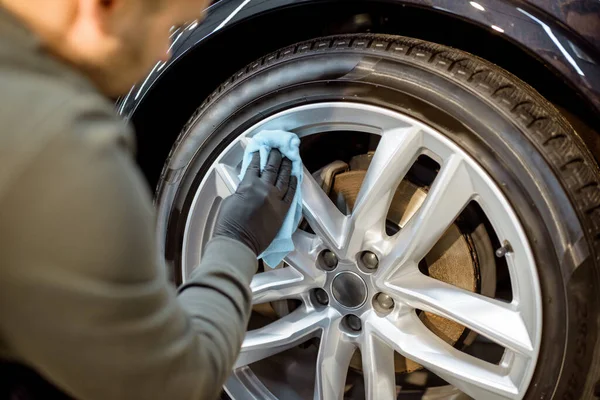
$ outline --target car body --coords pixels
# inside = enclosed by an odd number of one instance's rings
[[[596,112],[600,111],[600,13],[594,0],[532,0],[524,1],[502,0],[482,0],[477,2],[446,0],[394,0],[385,2],[369,2],[375,4],[391,3],[394,11],[401,15],[409,7],[418,7],[443,15],[444,29],[453,29],[453,24],[463,20],[515,44],[548,68],[584,98]],[[173,31],[172,59],[167,63],[158,63],[144,81],[133,87],[128,95],[119,101],[119,110],[123,115],[132,116],[153,87],[161,84],[161,79],[176,64],[184,61],[186,55],[196,49],[201,49],[212,41],[218,41],[221,33],[233,28],[244,31],[246,24],[253,25],[256,18],[262,18],[260,24],[269,24],[269,18],[277,18],[277,12],[292,7],[310,7],[320,0],[220,0],[209,8],[206,20],[200,24],[196,21]],[[348,33],[344,30],[355,31],[360,24],[350,24],[335,33]],[[290,35],[284,29],[271,32],[275,36]],[[344,7],[347,1],[333,1],[335,7]],[[301,24],[312,24],[308,18]],[[259,36],[255,40],[269,40]],[[403,33],[400,26],[396,33]],[[211,72],[208,65],[205,72]],[[365,7],[367,14],[371,8]],[[212,55],[204,53],[208,59]]]

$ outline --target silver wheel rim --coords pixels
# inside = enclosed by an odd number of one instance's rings
[[[357,348],[361,350],[366,399],[396,399],[393,351],[419,363],[470,397],[477,399],[519,399],[524,396],[534,371],[540,347],[542,314],[541,295],[534,257],[518,217],[496,184],[474,159],[438,131],[405,115],[375,106],[353,103],[336,102],[314,104],[289,109],[260,122],[235,139],[216,159],[199,185],[189,211],[184,232],[181,267],[184,280],[200,260],[202,248],[210,236],[214,216],[222,199],[235,191],[244,147],[251,136],[263,129],[281,129],[295,132],[301,137],[327,131],[360,131],[382,136],[357,198],[352,214],[347,216],[340,212],[305,169],[303,187],[303,214],[316,234],[298,230],[293,238],[297,249],[284,260],[289,267],[258,273],[251,283],[254,304],[290,299],[301,300],[302,306],[265,327],[248,332],[234,370],[225,388],[231,398],[275,398],[248,365],[287,350],[313,337],[320,337],[316,368],[314,398],[339,399],[343,397],[346,374],[351,357]],[[471,200],[476,201],[485,213],[501,243],[509,242],[513,250],[506,255],[514,299],[507,303],[464,290],[423,275],[417,265]],[[385,217],[395,189],[421,153],[439,162],[441,168],[424,202],[398,233],[390,237],[385,232]],[[426,328],[415,313],[416,309],[430,312],[459,323],[505,348],[504,356],[498,365],[485,362],[450,346]],[[365,284],[368,299],[357,307],[350,308],[336,300],[332,292],[332,282],[342,272],[356,274]],[[337,268],[330,273],[317,267],[317,256],[326,249],[333,251],[339,260]],[[358,255],[364,251],[372,251],[379,259],[378,268],[372,273],[358,267]],[[376,309],[372,300],[380,292],[393,298],[393,308],[386,312]],[[360,333],[346,328],[342,319],[349,314],[358,316],[363,324]],[[309,294],[316,288],[322,288],[329,296],[329,304],[324,308]]]

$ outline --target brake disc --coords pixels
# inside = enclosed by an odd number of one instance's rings
[[[424,259],[421,267],[431,277],[472,292],[478,289],[479,269],[473,246],[468,236],[462,234],[458,226],[453,224]],[[351,213],[372,157],[372,153],[352,157],[349,163],[335,161],[315,172],[313,176],[341,211]],[[398,229],[402,229],[423,203],[427,195],[428,188],[420,186],[405,178],[399,185],[393,198],[387,217],[387,222]],[[420,312],[419,316],[425,326],[442,339],[454,347],[459,341],[468,342],[466,328],[455,322],[428,312]],[[294,304],[286,300],[253,306],[253,310],[261,315],[274,320],[287,314],[293,310]],[[421,365],[395,352],[395,373],[407,373],[422,369]],[[360,353],[356,351],[349,366],[357,371],[362,372]],[[285,267],[283,263],[276,268]]]
[[[477,290],[477,266],[472,256],[472,250],[467,240],[455,223],[449,228],[441,239],[428,254],[424,261],[426,270],[431,277],[472,292]],[[339,207],[343,202],[346,206],[347,212],[352,210],[372,156],[371,154],[354,157],[350,163],[348,171],[336,174],[333,180],[330,196]],[[416,185],[405,178],[399,185],[393,198],[387,217],[388,223],[396,224],[399,228],[403,227],[417,211],[424,201],[427,195],[427,189]],[[466,328],[455,322],[427,312],[420,312],[420,318],[431,331],[451,345],[455,345],[465,332]],[[397,373],[411,372],[423,367],[395,352],[395,368]],[[356,352],[352,360],[351,367],[362,371],[360,354]]]

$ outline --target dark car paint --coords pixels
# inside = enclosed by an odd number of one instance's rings
[[[569,0],[565,1],[539,0],[520,1],[504,0],[479,0],[475,3],[467,0],[387,0],[384,2],[427,8],[480,26],[504,36],[541,60],[556,72],[588,101],[596,111],[600,111],[600,10],[600,0]],[[167,63],[158,63],[144,81],[133,87],[127,96],[119,100],[118,109],[123,116],[131,117],[150,90],[169,67],[187,54],[190,50],[211,39],[213,34],[259,15],[287,6],[312,3],[324,0],[222,0],[210,6],[206,19],[201,23],[194,22],[173,32],[172,59]],[[274,32],[283,36],[286,32]],[[334,0],[342,4],[344,0]]]
[[[528,2],[549,14],[559,22],[569,27],[593,45],[596,49],[600,50],[600,2],[593,0],[564,0],[558,1],[554,0],[528,0]]]

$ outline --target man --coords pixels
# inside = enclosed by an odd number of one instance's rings
[[[1,396],[17,399],[54,398],[60,393],[73,398],[106,400],[117,399],[211,399],[217,397],[239,352],[251,306],[250,280],[257,267],[256,259],[278,232],[295,192],[296,182],[290,175],[291,163],[274,150],[261,174],[256,155],[237,193],[225,200],[202,262],[177,295],[168,282],[154,245],[151,195],[129,154],[132,138],[129,128],[115,116],[107,98],[124,93],[160,59],[168,57],[170,27],[198,17],[207,0],[0,0],[0,257],[0,384]]]

